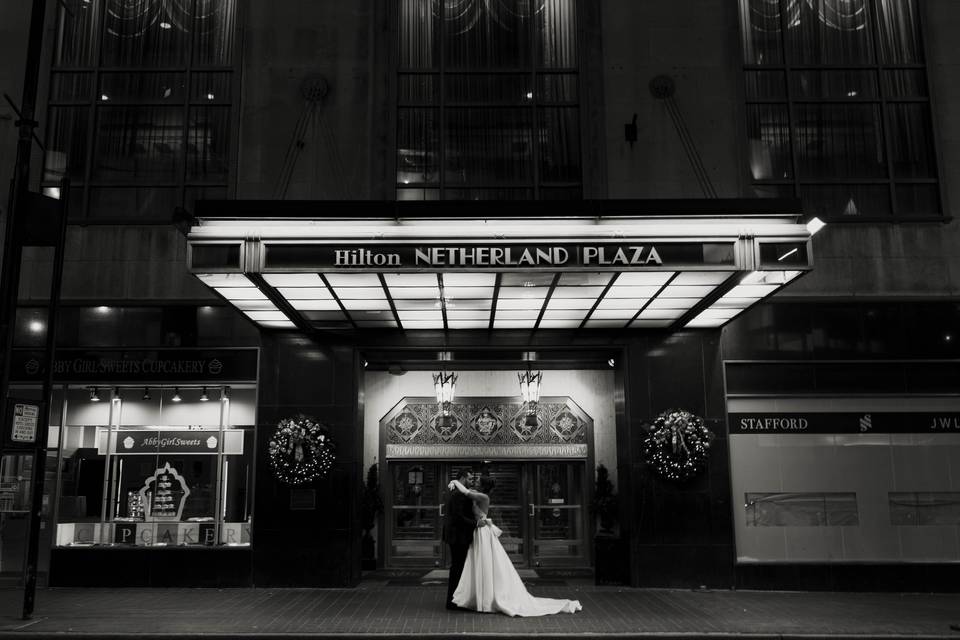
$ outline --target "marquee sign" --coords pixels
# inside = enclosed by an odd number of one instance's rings
[[[728,417],[730,435],[747,434],[857,434],[879,433],[883,434],[898,433],[960,433],[960,412],[887,413],[871,412],[852,412],[848,413],[731,413]]]
[[[54,365],[54,381],[59,382],[109,382],[253,381],[257,379],[258,353],[256,348],[243,349],[195,349],[117,350],[56,349]],[[44,373],[41,367],[42,354],[29,350],[13,350],[11,361],[11,378],[16,381],[42,381]]]
[[[265,268],[306,268],[332,271],[360,269],[379,269],[402,270],[406,269],[481,270],[537,269],[566,270],[615,268],[619,270],[704,265],[730,266],[734,264],[734,243],[678,243],[633,241],[618,243],[572,243],[550,244],[500,243],[470,244],[346,244],[340,245],[267,243],[265,247]]]

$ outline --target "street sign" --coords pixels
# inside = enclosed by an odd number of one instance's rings
[[[34,404],[14,403],[11,430],[11,438],[12,442],[21,443],[33,443],[36,441],[38,420],[40,413],[40,407]]]

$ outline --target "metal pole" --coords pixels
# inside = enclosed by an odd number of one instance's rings
[[[4,250],[0,275],[0,333],[3,349],[3,361],[0,373],[0,400],[5,401],[8,395],[14,324],[18,298],[22,250],[22,238],[18,237],[21,227],[19,219],[27,214],[29,190],[31,152],[37,124],[35,116],[46,7],[45,0],[33,0],[20,110],[18,144],[4,237]],[[42,507],[46,445],[49,418],[48,411],[43,410],[38,421],[37,438],[33,453],[31,511],[28,532],[28,550],[24,565],[24,582],[25,586],[23,617],[28,618],[32,615],[36,583],[36,568],[39,545],[40,514]],[[64,224],[61,229],[59,246],[55,249],[55,264],[48,311],[46,351],[47,377],[44,383],[44,409],[48,408],[51,390],[52,352],[56,308],[59,297],[59,274],[62,269]]]
[[[49,431],[49,417],[51,406],[54,372],[56,332],[61,290],[67,225],[67,204],[69,200],[69,179],[64,179],[61,183],[60,229],[57,244],[54,251],[54,260],[47,312],[47,328],[44,355],[40,369],[45,372],[42,390],[43,406],[45,410],[40,413],[37,426],[38,434],[35,449],[27,550],[24,568],[24,594],[22,619],[30,619],[34,610],[39,552],[39,544],[46,466],[47,435]],[[65,424],[61,421],[61,437]],[[53,531],[57,523],[51,522]]]

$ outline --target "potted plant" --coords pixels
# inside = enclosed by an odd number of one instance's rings
[[[360,515],[362,528],[364,533],[361,543],[361,565],[363,569],[376,569],[376,560],[375,543],[372,532],[376,525],[376,519],[378,514],[383,512],[384,507],[380,492],[378,472],[378,466],[375,462],[370,467],[367,474],[366,481],[362,495]]]
[[[613,535],[618,513],[618,501],[614,491],[614,486],[609,477],[609,473],[605,465],[601,464],[597,466],[597,474],[595,488],[591,506],[591,513],[599,519],[600,527],[598,535]]]

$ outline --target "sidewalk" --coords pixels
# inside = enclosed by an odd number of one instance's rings
[[[574,580],[532,586],[534,595],[578,598],[585,608],[580,613],[521,620],[493,614],[447,612],[442,605],[446,589],[439,583],[405,584],[387,580],[367,580],[354,589],[40,589],[33,621],[18,619],[22,592],[14,589],[0,590],[0,638],[34,639],[74,637],[103,638],[284,638],[365,637],[390,638],[511,637],[533,635],[543,638],[716,638],[720,637],[775,638],[851,637],[866,638],[960,638],[949,626],[960,623],[960,594],[913,594],[661,590],[602,587]]]

